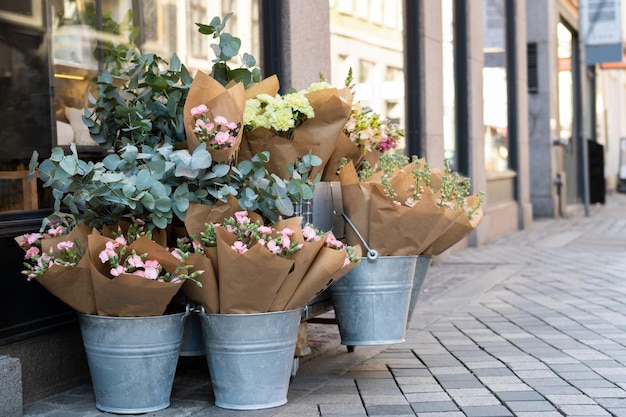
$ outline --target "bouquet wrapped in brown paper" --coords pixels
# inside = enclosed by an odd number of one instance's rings
[[[436,256],[442,253],[467,236],[481,224],[483,220],[483,214],[482,205],[484,194],[480,193],[476,195],[467,195],[470,187],[470,181],[467,177],[461,182],[458,173],[452,172],[448,160],[443,170],[439,169],[433,169],[430,178],[430,185],[435,188],[440,189],[445,196],[444,198],[450,201],[451,207],[462,212],[460,216],[456,218],[452,226],[448,229],[432,243],[429,247],[424,250],[422,254],[428,256]]]
[[[210,311],[222,313],[260,313],[301,307],[334,281],[347,273],[360,258],[360,253],[355,254],[329,234],[323,234],[311,226],[301,227],[301,217],[281,220],[270,227],[263,225],[260,219],[253,220],[252,213],[240,210],[232,217],[223,219],[218,223],[206,223],[200,247],[215,246],[217,256],[216,283],[218,298],[219,311]],[[189,298],[207,308],[207,299],[213,295],[204,286],[200,289],[194,288],[194,293],[186,292]]]
[[[270,160],[267,165],[268,171],[283,178],[288,178],[286,165],[310,152],[321,159],[321,164],[312,169],[311,177],[321,174],[334,151],[351,107],[341,98],[339,90],[332,88],[324,88],[311,91],[302,91],[281,95],[277,94],[278,84],[271,78],[258,84],[254,91],[247,94],[245,117],[245,129],[240,159],[249,159],[254,155],[264,151],[270,151]]]
[[[87,256],[85,256],[90,229],[82,223],[76,224],[71,216],[55,214],[46,219],[45,231],[22,235],[16,238],[17,243],[25,250],[24,264],[26,269],[21,272],[27,276],[28,280],[35,279],[51,293],[76,311],[87,314],[94,314],[96,310],[94,297]]]
[[[458,176],[452,176],[449,171],[438,180],[441,184],[440,189],[433,189],[430,180],[430,171],[424,160],[415,160],[407,165],[379,171],[361,181],[352,163],[347,164],[341,171],[340,176],[345,213],[361,236],[371,249],[375,249],[381,256],[421,255],[456,224],[463,223],[459,218],[465,215],[466,211],[468,188],[458,187]],[[347,228],[346,237],[348,244],[354,245],[362,243],[356,232],[351,228]],[[451,239],[464,238],[456,233],[447,236]],[[450,243],[442,240],[437,246]],[[469,187],[469,183],[464,183],[464,187]]]
[[[342,160],[352,161],[357,170],[364,164],[374,169],[378,169],[378,161],[385,152],[397,148],[404,135],[403,131],[397,124],[366,106],[360,100],[355,100],[356,92],[352,83],[352,74],[351,69],[345,81],[345,88],[340,90],[342,98],[349,108],[349,112],[343,130],[328,164],[327,164],[322,177],[323,181],[338,181],[338,172],[342,164]]]
[[[212,156],[213,162],[226,163],[233,161],[241,143],[245,98],[244,87],[242,83],[237,83],[225,88],[217,81],[200,70],[195,76],[186,99],[184,109],[184,125],[189,150],[192,151],[202,143],[206,143],[206,148]]]
[[[172,252],[157,243],[143,236],[136,237],[129,245],[126,238],[122,236],[113,239],[100,235],[95,229],[88,237],[88,257],[96,304],[97,314],[106,316],[133,317],[155,316],[163,314],[166,308],[185,280],[194,279],[204,272],[197,269],[191,272],[194,266],[188,263],[189,254],[175,248]]]

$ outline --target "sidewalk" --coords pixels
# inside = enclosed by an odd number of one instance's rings
[[[309,338],[313,353],[301,359],[299,369],[290,386],[288,404],[278,408],[254,411],[233,411],[214,406],[205,361],[201,358],[181,358],[170,408],[145,416],[166,417],[236,416],[319,417],[405,416],[434,417],[497,417],[626,416],[626,195],[609,195],[606,206],[591,206],[589,216],[585,216],[581,207],[570,208],[567,218],[552,220],[536,220],[530,230],[513,233],[482,247],[467,249],[433,265],[428,273],[404,343],[389,346],[357,347],[350,353],[341,345],[336,325],[309,324]],[[24,407],[26,417],[83,417],[112,416],[95,409],[91,386],[87,385]]]

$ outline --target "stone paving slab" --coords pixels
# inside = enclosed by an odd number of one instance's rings
[[[570,207],[566,218],[536,220],[530,230],[512,233],[484,246],[472,248],[435,260],[428,273],[403,343],[385,346],[357,347],[351,352],[341,345],[336,325],[308,324],[312,354],[301,359],[298,372],[292,379],[286,405],[271,409],[242,412],[222,409],[214,405],[204,358],[180,360],[170,408],[145,415],[157,417],[173,416],[192,417],[216,416],[339,417],[385,416],[394,417],[498,417],[626,416],[626,195],[608,195],[606,206],[591,206],[589,216],[584,215],[581,207]],[[97,417],[110,415],[96,410],[90,386],[82,387],[26,406],[23,414],[28,417]]]

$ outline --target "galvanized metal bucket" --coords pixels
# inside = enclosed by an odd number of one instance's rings
[[[419,255],[417,259],[411,294],[408,317],[409,322],[413,316],[413,312],[422,289],[426,275],[431,265],[433,260],[433,256],[425,256]]]
[[[102,411],[120,414],[139,414],[160,410],[168,407],[181,344],[184,318],[187,312],[153,317],[113,317],[79,314],[79,322],[88,361],[97,408]]]
[[[215,397],[215,404],[221,408],[240,410],[250,410],[276,407],[286,403],[301,314],[301,309],[254,314],[211,314],[201,313],[206,355],[211,380]]]
[[[409,306],[417,256],[382,256],[380,257],[363,257],[360,263],[341,279],[331,285],[329,289],[341,338],[341,344],[349,346],[393,344],[404,342]]]

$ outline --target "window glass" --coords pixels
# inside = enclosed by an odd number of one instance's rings
[[[49,58],[41,10],[35,10],[22,3],[12,2],[0,2],[0,149],[0,212],[41,208],[37,196],[36,182],[26,181],[28,162],[34,149],[41,154],[48,154],[52,137],[52,107],[50,95],[51,83],[48,62]]]
[[[404,130],[405,116],[404,68],[404,52],[401,2],[397,0],[373,1],[358,1],[354,3],[355,9],[348,8],[349,1],[330,1],[331,61],[331,75],[324,74],[333,86],[343,87],[348,72],[352,69],[355,99],[370,107],[384,118],[397,122]],[[399,152],[404,151],[406,145],[403,139],[399,146]]]
[[[113,64],[114,56],[110,51],[118,45],[129,47],[133,42],[132,28],[133,20],[130,0],[105,1],[99,11],[95,0],[57,0],[52,4],[52,43],[55,93],[56,145],[67,146],[73,143],[79,146],[93,146],[97,144],[91,139],[88,129],[81,120],[85,107],[89,107],[88,97],[94,86],[93,81],[99,71]]]
[[[485,128],[485,162],[487,172],[501,172],[508,169],[508,115],[506,53],[506,23],[505,4],[504,0],[484,0],[483,5],[484,21],[484,41],[483,45],[484,57],[483,80],[483,120]]]
[[[570,141],[572,136],[574,103],[573,94],[572,56],[573,40],[573,36],[571,32],[562,22],[557,23],[557,45],[558,67],[558,78],[557,83],[558,95],[559,137]]]
[[[443,128],[444,150],[444,158],[451,161],[451,168],[456,169],[456,103],[455,80],[454,17],[453,0],[442,0],[442,31],[443,91]]]
[[[186,26],[185,37],[179,37],[177,53],[184,60],[186,51],[188,59],[183,61],[191,71],[198,70],[209,72],[213,64],[214,54],[209,44],[216,43],[211,36],[204,35],[198,32],[196,23],[208,24],[216,16],[222,18],[231,12],[233,13],[226,25],[225,31],[241,39],[240,55],[247,53],[255,57],[257,61],[257,66],[261,67],[260,52],[259,0],[223,0],[219,2],[214,2],[203,0],[187,0],[188,7],[185,18]],[[237,65],[241,62],[234,57],[232,65]]]

